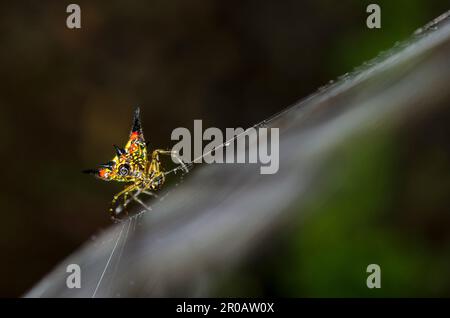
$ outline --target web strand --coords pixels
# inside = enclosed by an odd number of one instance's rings
[[[296,103],[262,121],[254,125],[240,133],[227,140],[221,144],[215,147],[209,151],[194,159],[193,161],[185,163],[185,166],[189,169],[193,167],[194,163],[197,163],[205,157],[215,151],[219,149],[227,147],[233,142],[243,135],[244,135],[251,129],[257,129],[262,127],[268,124],[296,107]],[[182,165],[175,168],[165,173],[165,175],[171,174],[183,169]]]
[[[104,276],[104,275],[108,268],[113,255],[118,245],[118,243],[122,235],[123,230],[124,230],[125,225],[124,223],[121,230],[119,233],[114,246],[108,259],[104,269],[97,284],[95,289],[91,298],[95,298],[96,294]]]

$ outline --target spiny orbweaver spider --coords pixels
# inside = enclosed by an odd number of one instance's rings
[[[152,210],[138,196],[144,194],[155,197],[158,197],[154,192],[160,189],[163,184],[168,173],[163,170],[160,159],[160,155],[171,155],[172,159],[178,163],[185,172],[189,172],[185,164],[174,151],[155,149],[151,154],[151,158],[148,157],[148,151],[146,141],[145,143],[140,117],[140,109],[136,108],[134,115],[133,124],[128,142],[124,149],[114,145],[116,156],[110,161],[101,165],[96,169],[89,169],[82,172],[91,174],[102,180],[129,183],[127,187],[113,197],[111,204],[110,213],[113,220],[118,221],[118,217],[131,201],[135,201],[147,210]],[[118,201],[123,196],[123,204],[116,205]],[[175,168],[173,171],[179,170]]]

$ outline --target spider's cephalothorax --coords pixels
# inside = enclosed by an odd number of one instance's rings
[[[148,195],[157,196],[153,193],[161,187],[165,180],[165,173],[162,169],[159,154],[171,155],[182,167],[187,172],[185,164],[179,158],[176,153],[167,150],[157,149],[152,152],[150,158],[148,157],[147,148],[142,131],[139,107],[135,111],[133,123],[129,139],[124,149],[114,145],[116,153],[115,157],[110,161],[104,164],[101,164],[99,168],[86,170],[83,172],[92,174],[101,179],[107,181],[113,181],[130,183],[125,189],[115,195],[112,202],[112,206],[110,210],[112,217],[116,218],[131,201],[135,201],[148,210],[151,209],[139,199],[139,195],[143,193]],[[123,197],[123,205],[115,206],[120,197]]]

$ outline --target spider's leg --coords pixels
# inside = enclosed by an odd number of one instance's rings
[[[128,204],[132,201],[132,198],[126,198],[128,199],[124,200],[123,207],[126,208]]]
[[[140,186],[137,184],[132,184],[124,189],[118,193],[113,197],[112,203],[114,203],[123,195],[127,194],[127,195],[131,192],[138,188]]]
[[[141,189],[136,189],[124,194],[124,201],[123,206],[126,207],[132,200],[133,202],[133,196],[139,196],[140,194],[143,190]],[[133,191],[137,191],[133,194],[132,193]],[[126,198],[129,196],[130,196],[130,198]]]
[[[158,154],[171,155],[172,159],[176,160],[177,162],[181,167],[184,171],[185,173],[189,172],[189,171],[186,164],[181,159],[176,151],[165,150],[159,149],[157,149],[153,152],[157,152]],[[176,171],[175,169],[174,171]]]
[[[139,199],[136,195],[135,193],[134,195],[132,195],[133,200],[134,200],[138,203],[142,205],[147,211],[151,211],[152,210],[151,207],[148,206]]]
[[[113,209],[113,208],[117,201],[122,195],[127,196],[133,191],[139,187],[139,185],[137,184],[133,184],[127,187],[123,190],[115,195],[111,203],[110,213],[113,217],[114,218],[117,213],[117,209]],[[120,211],[119,212],[120,214]]]
[[[189,171],[188,167],[182,160],[179,156],[177,152],[173,151],[170,151],[170,153],[173,159],[175,159],[179,164],[185,173],[188,173]]]
[[[124,193],[123,198],[123,206],[126,207],[130,200],[131,199],[127,199],[128,195],[129,195],[128,193]]]
[[[144,190],[141,191],[141,192],[150,196],[157,198],[160,197],[155,193],[150,191]]]

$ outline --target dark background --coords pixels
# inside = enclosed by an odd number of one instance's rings
[[[170,134],[175,127],[192,127],[193,119],[202,119],[205,127],[247,127],[273,114],[391,46],[448,9],[448,1],[405,0],[375,1],[382,6],[382,30],[368,30],[365,25],[367,1],[292,1],[211,1],[158,0],[154,1],[77,1],[82,11],[82,29],[69,30],[65,26],[67,1],[5,1],[0,4],[0,108],[0,135],[2,139],[2,182],[0,194],[2,217],[0,232],[1,263],[0,296],[20,296],[60,261],[102,228],[110,225],[107,209],[113,194],[120,189],[120,185],[103,183],[79,172],[107,160],[113,155],[112,143],[123,144],[127,138],[134,106],[141,106],[145,136],[153,147],[171,147]]]

